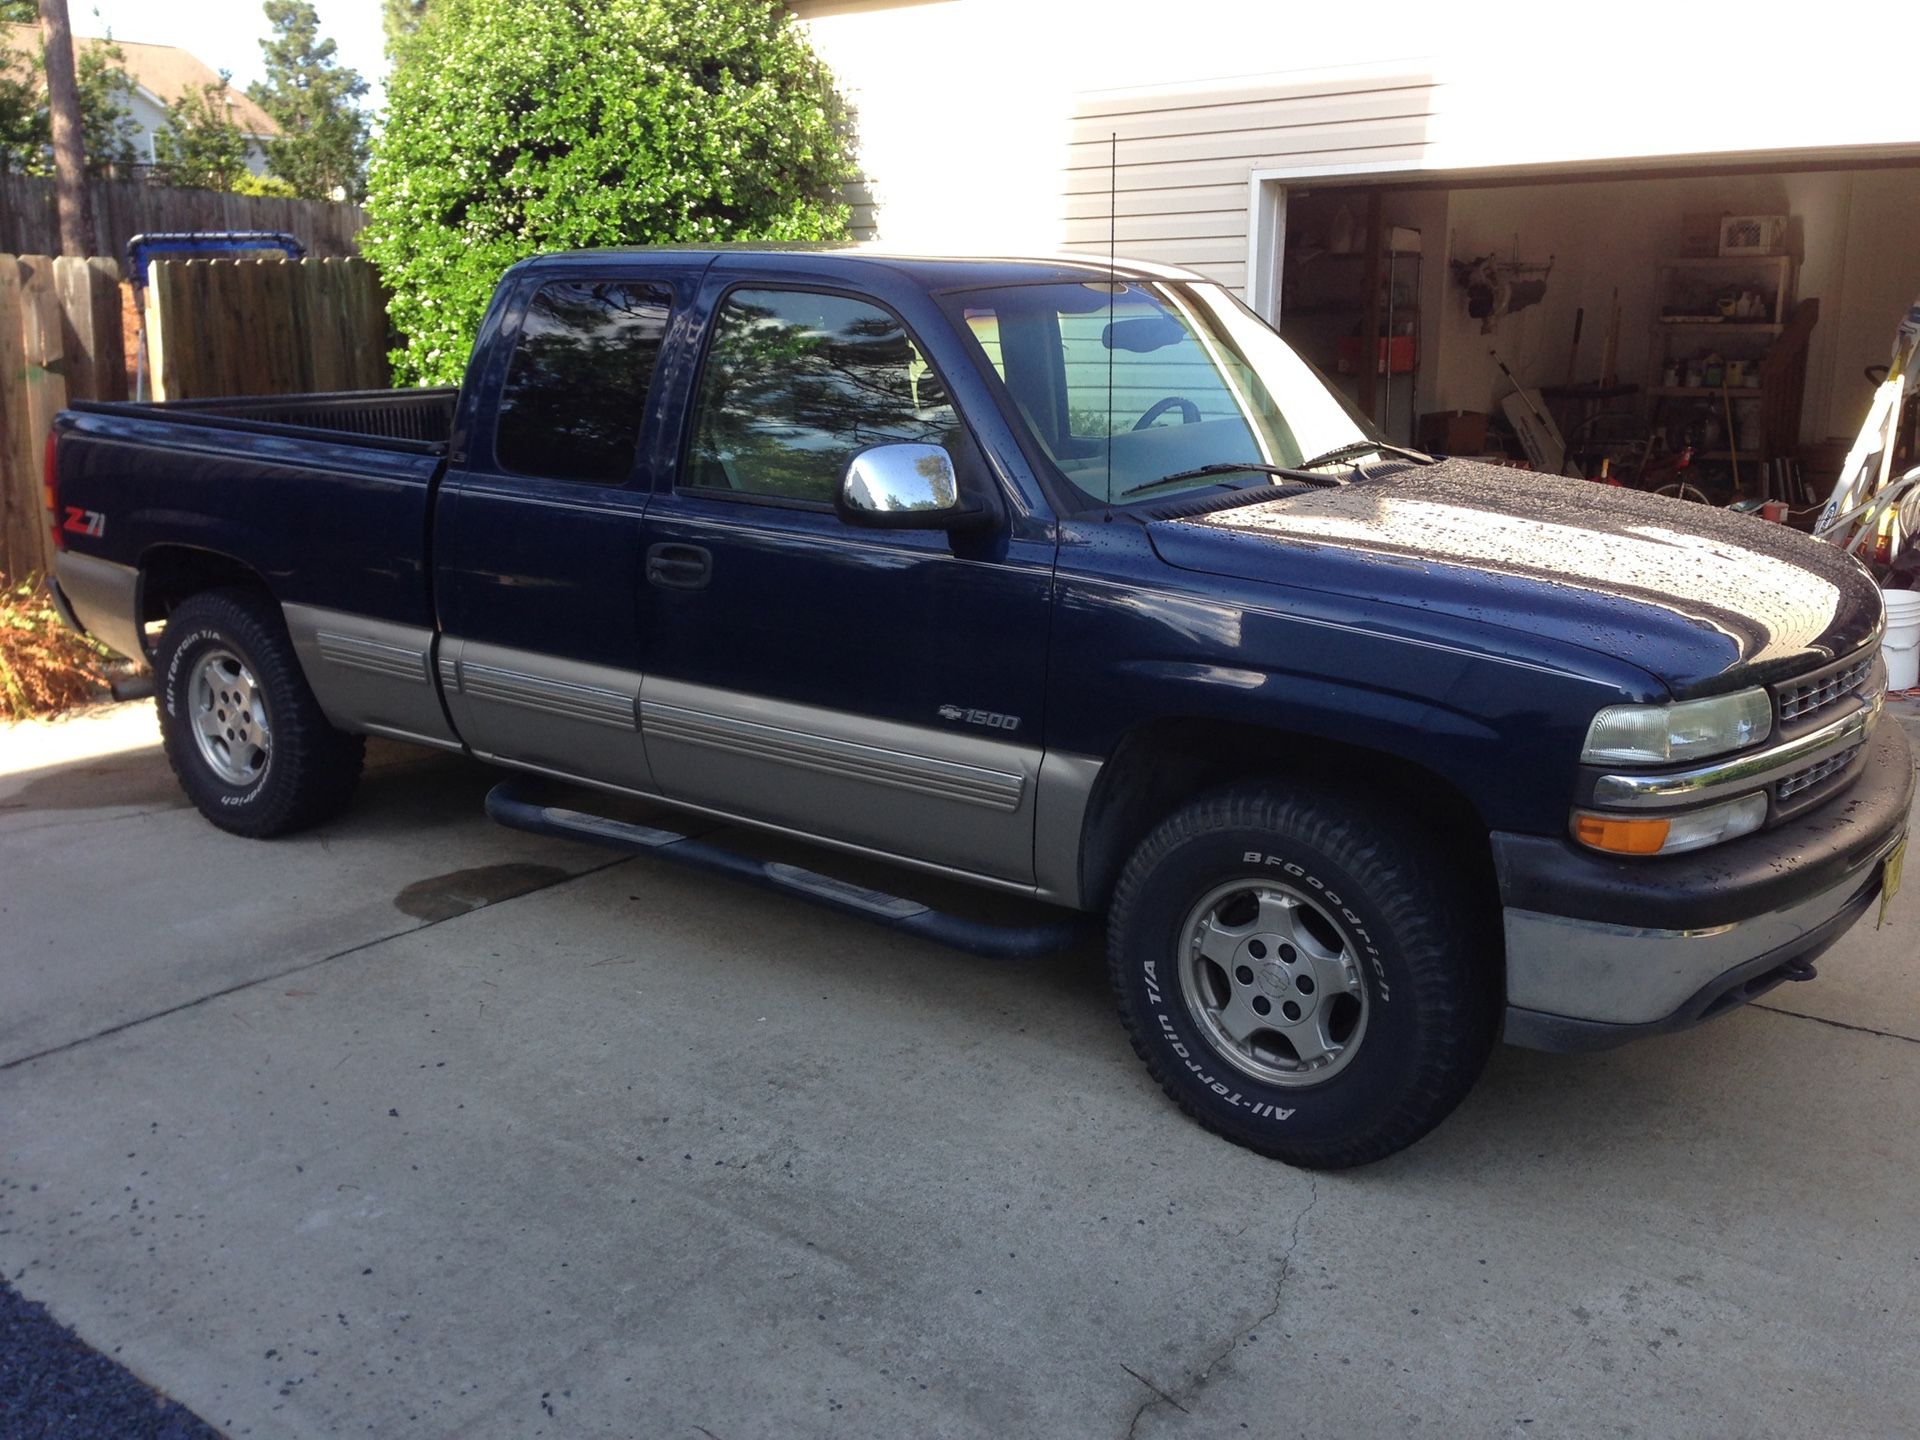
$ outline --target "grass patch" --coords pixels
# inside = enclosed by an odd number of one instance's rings
[[[111,652],[66,627],[56,613],[47,589],[36,576],[17,583],[0,576],[0,719],[15,720],[58,713],[80,703],[101,698],[108,692],[103,665]]]

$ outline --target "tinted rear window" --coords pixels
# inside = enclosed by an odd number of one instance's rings
[[[664,287],[630,282],[570,281],[543,285],[530,300],[501,397],[496,435],[496,460],[502,468],[529,476],[616,484],[630,475],[647,391],[668,321],[670,294]]]

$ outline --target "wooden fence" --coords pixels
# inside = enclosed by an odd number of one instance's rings
[[[40,484],[43,446],[53,416],[72,399],[125,399],[124,349],[118,268],[109,260],[0,255],[0,468],[0,570],[13,578],[44,570],[48,561],[47,524]]]
[[[151,394],[158,400],[387,388],[390,383],[386,305],[370,263],[359,260],[158,261],[151,266],[147,308]]]
[[[146,308],[152,398],[188,399],[339,389],[380,389],[389,385],[387,316],[375,274],[364,260],[167,261],[150,266]],[[47,570],[50,557],[41,484],[43,448],[52,417],[72,400],[126,400],[136,337],[118,265],[111,260],[0,254],[0,574],[17,578]]]
[[[168,231],[217,230],[262,230],[291,232],[315,258],[356,256],[356,236],[365,224],[365,214],[359,206],[318,201],[243,196],[208,190],[178,188],[137,181],[93,180],[90,184],[94,221],[93,254],[124,261],[127,241],[135,234]],[[60,248],[54,185],[51,180],[0,174],[0,254],[53,253]]]

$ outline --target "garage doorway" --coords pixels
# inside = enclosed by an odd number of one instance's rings
[[[1740,495],[1763,497],[1793,471],[1804,495],[1829,484],[1872,394],[1867,368],[1885,363],[1895,323],[1920,289],[1920,168],[1911,163],[1796,169],[1786,165],[1709,173],[1455,180],[1410,177],[1257,175],[1254,181],[1251,297],[1256,308],[1398,441],[1528,463],[1528,454],[1507,413],[1517,383],[1544,407],[1566,441],[1566,474],[1670,464],[1685,453],[1686,480],[1720,504]],[[1722,223],[1753,217],[1723,237]]]

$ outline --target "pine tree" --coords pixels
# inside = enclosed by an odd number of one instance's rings
[[[320,36],[317,12],[308,0],[265,0],[264,10],[273,29],[272,38],[262,41],[267,79],[250,87],[249,94],[279,126],[280,138],[266,142],[270,171],[292,185],[301,197],[330,200],[337,194],[356,201],[363,197],[369,141],[367,119],[357,103],[369,88],[357,71],[337,63],[335,41]]]

